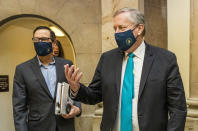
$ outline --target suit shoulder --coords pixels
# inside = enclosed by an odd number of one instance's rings
[[[28,66],[32,63],[33,59],[33,58],[28,60],[24,62],[22,62],[22,63],[17,65],[16,68],[23,68]]]
[[[152,50],[153,53],[160,57],[167,58],[167,60],[170,60],[176,57],[174,53],[166,49],[158,47],[151,45],[149,45]]]
[[[173,55],[174,53],[164,48],[156,47],[158,46],[149,45],[153,52],[156,53],[164,55]]]

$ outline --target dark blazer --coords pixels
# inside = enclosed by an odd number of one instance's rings
[[[146,47],[142,73],[139,90],[138,109],[138,115],[139,127],[140,131],[183,131],[184,129],[186,117],[186,103],[183,85],[175,55],[167,50],[159,48],[146,44]],[[114,126],[117,114],[120,94],[121,76],[123,56],[125,54],[117,48],[107,52],[103,53],[101,57],[95,72],[93,79],[87,89],[82,83],[79,91],[75,99],[88,104],[95,104],[103,101],[103,115],[101,125],[101,131],[111,131]],[[168,112],[170,117],[168,119]]]
[[[65,119],[61,116],[55,116],[55,98],[52,97],[50,93],[44,78],[40,69],[40,68],[37,57],[34,57],[34,58],[28,61],[17,66],[16,69],[14,78],[13,89],[13,108],[15,128],[16,131],[56,131],[56,127],[60,131],[74,131],[74,118],[70,119]],[[67,64],[71,65],[73,63],[72,62],[61,58],[55,57],[55,62],[57,78],[57,82],[66,82],[66,79],[64,73],[64,65]],[[78,102],[74,102],[74,105],[79,107],[80,109],[82,105]]]

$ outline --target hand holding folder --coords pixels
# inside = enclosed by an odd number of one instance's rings
[[[56,115],[60,115],[69,114],[69,113],[71,109],[71,105],[69,104],[73,102],[72,101],[69,97],[68,94],[69,86],[70,85],[64,82],[62,83],[58,83],[57,88],[56,100],[55,107],[55,113]]]

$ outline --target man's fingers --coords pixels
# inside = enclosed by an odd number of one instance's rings
[[[66,64],[65,67],[65,75],[67,80],[69,81],[71,79],[73,81],[77,82],[77,84],[80,80],[82,76],[82,72],[79,73],[79,70],[81,69],[77,68],[74,72],[73,74],[74,66],[73,64],[70,68],[68,64]]]
[[[71,106],[72,109],[74,106],[71,102],[67,103]]]
[[[68,70],[68,79],[70,79],[72,75],[74,69],[74,65],[72,65]]]
[[[62,115],[63,118],[69,118],[69,115],[67,114]]]
[[[67,80],[68,78],[68,73],[69,65],[67,64],[63,67],[65,67],[65,76]]]
[[[76,75],[75,82],[77,82],[77,84],[80,80],[83,74],[81,71],[77,76]]]
[[[75,80],[75,78],[77,75],[79,71],[79,69],[78,67],[72,75],[71,79],[74,80]]]
[[[74,112],[74,108],[71,108],[71,109],[68,115],[71,116],[73,116]]]

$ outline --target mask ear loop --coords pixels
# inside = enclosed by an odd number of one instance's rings
[[[136,25],[135,25],[133,29],[130,30],[134,31],[134,29],[140,24],[138,24]]]
[[[133,32],[137,27],[138,26],[140,25],[138,24],[137,23],[131,31],[132,31],[133,34]],[[139,38],[137,37],[140,36],[139,33],[136,38],[135,36],[135,39]]]
[[[138,36],[136,37],[141,36],[139,35],[143,32],[138,32]],[[135,28],[140,25],[141,24],[137,24]]]

